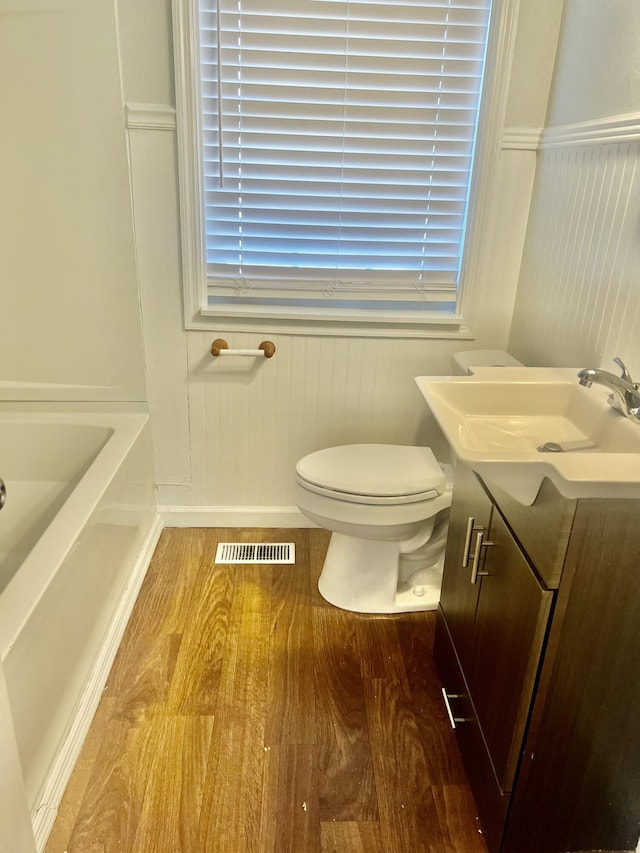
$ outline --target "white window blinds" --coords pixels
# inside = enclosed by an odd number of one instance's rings
[[[491,0],[390,0],[386,2],[308,0],[200,0],[202,138],[208,291],[214,297],[321,299],[363,302],[454,298],[459,273]]]

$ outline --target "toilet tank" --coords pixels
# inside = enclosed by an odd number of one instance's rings
[[[451,360],[451,367],[453,375],[469,375],[473,374],[473,368],[479,366],[508,366],[515,367],[524,365],[504,350],[469,350],[461,352],[453,353]]]

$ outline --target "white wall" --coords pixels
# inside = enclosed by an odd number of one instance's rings
[[[0,399],[145,400],[144,371],[127,160],[114,6],[111,0],[0,0],[0,102],[2,106],[2,130],[0,134]]]
[[[555,63],[558,38],[562,17],[564,0],[522,0],[519,5],[518,18],[518,29],[511,71],[511,80],[506,112],[506,127],[511,128],[531,128],[539,131],[545,125],[549,94]]]
[[[609,366],[614,355],[621,356],[635,376],[640,375],[640,245],[638,234],[640,203],[640,10],[635,0],[567,0],[549,113],[551,122],[543,139],[510,343],[513,354],[534,365]]]
[[[640,11],[636,0],[567,0],[562,35],[548,121],[550,127],[638,112],[640,87]]]
[[[401,332],[384,337],[286,327],[283,323],[220,322],[198,332],[182,330],[175,140],[168,108],[172,61],[169,0],[119,0],[118,13],[125,100],[131,106],[129,130],[136,239],[151,413],[161,505],[215,508],[271,508],[265,524],[283,517],[277,510],[293,506],[293,470],[299,455],[330,444],[353,441],[429,443],[444,453],[439,433],[414,385],[414,375],[447,373],[451,352],[475,346],[504,347],[507,342],[535,164],[535,150],[546,102],[558,24],[558,0],[548,0],[536,16],[539,0],[523,0],[514,60],[515,116],[527,132],[511,127],[496,158],[495,180],[487,201],[488,241],[465,294],[465,320],[471,331],[461,337],[406,337]],[[277,356],[262,364],[228,361],[217,365],[208,353],[212,339],[223,336],[231,347],[254,347],[266,337],[277,342]],[[547,67],[532,84],[533,72]],[[541,52],[541,59],[532,47],[532,39]],[[138,104],[154,108],[137,110]]]

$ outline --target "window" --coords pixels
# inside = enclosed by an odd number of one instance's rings
[[[193,158],[185,169],[184,141],[180,184],[196,185],[197,203],[182,207],[183,226],[197,258],[188,273],[205,281],[207,305],[235,304],[293,305],[371,308],[413,307],[454,309],[460,273],[491,0],[349,0],[174,0],[183,13],[177,44],[192,53],[191,80],[178,77],[177,88],[190,98],[188,118]],[[183,61],[179,70],[189,78]]]

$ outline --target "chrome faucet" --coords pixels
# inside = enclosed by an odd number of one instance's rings
[[[616,357],[612,360],[621,368],[622,373],[620,377],[607,371],[597,368],[587,368],[579,371],[577,375],[581,386],[590,387],[594,383],[608,387],[612,392],[608,399],[609,404],[615,409],[633,421],[640,423],[640,387],[638,383],[633,383],[628,370],[620,358]]]

